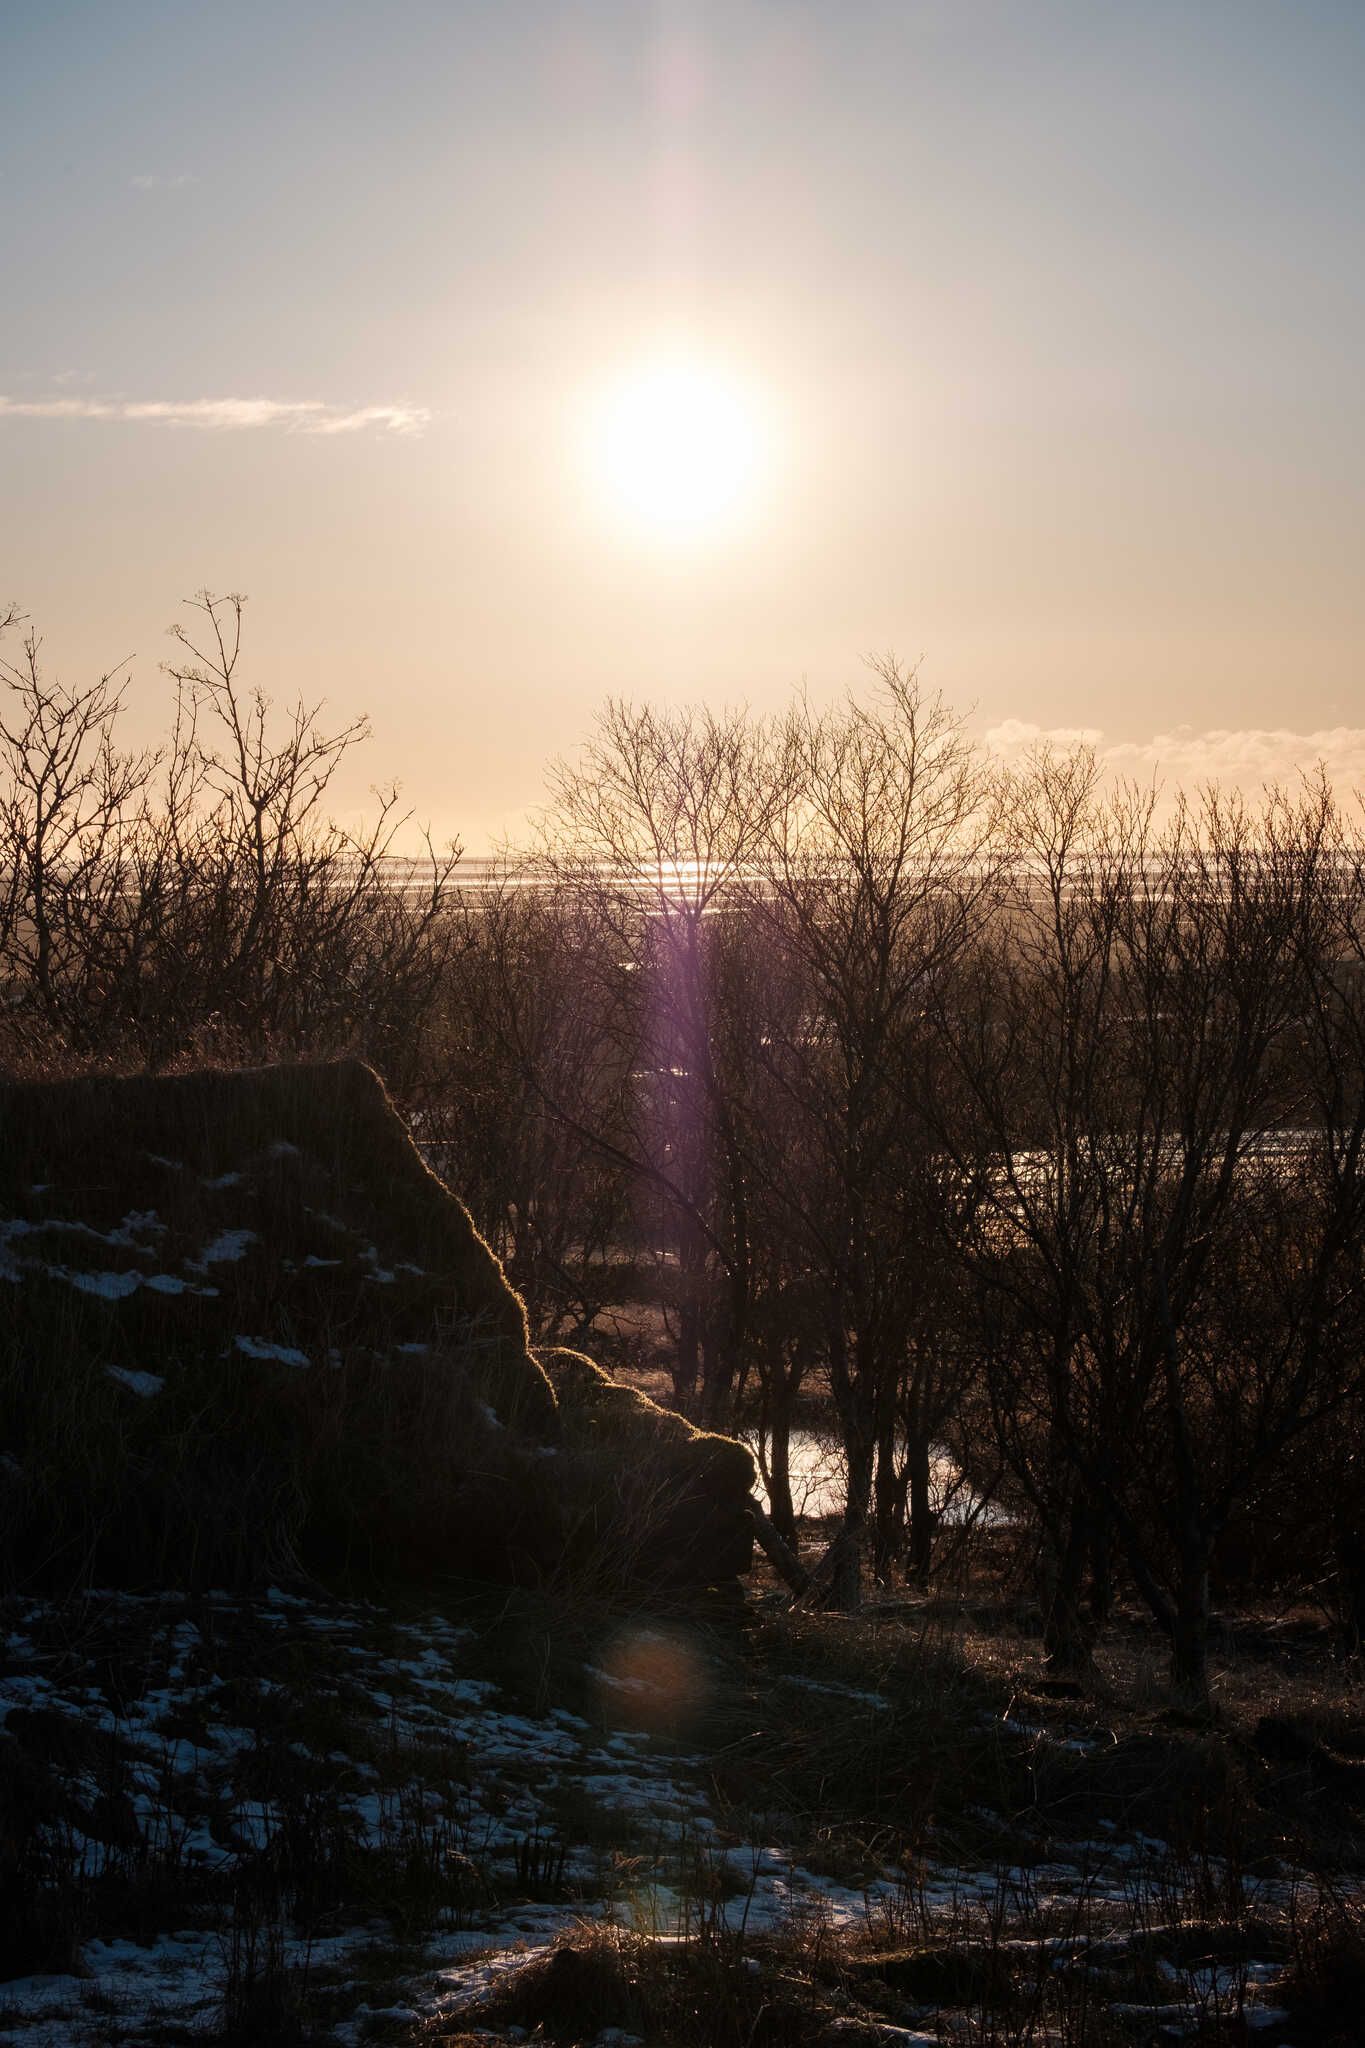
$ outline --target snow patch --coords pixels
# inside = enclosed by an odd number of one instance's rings
[[[76,1271],[62,1267],[50,1266],[44,1269],[53,1277],[60,1279],[82,1292],[108,1300],[127,1299],[141,1287],[143,1276],[136,1272]]]
[[[298,1368],[308,1368],[310,1361],[308,1355],[299,1349],[252,1338],[238,1334],[234,1339],[235,1348],[246,1356],[259,1360],[277,1362]]]
[[[257,1233],[249,1229],[240,1228],[221,1231],[200,1253],[197,1259],[184,1261],[193,1270],[201,1270],[211,1265],[236,1262],[242,1258],[251,1244],[257,1241]]]
[[[165,1384],[164,1377],[147,1372],[110,1365],[105,1368],[107,1375],[138,1395],[144,1397],[151,1397],[161,1392]]]

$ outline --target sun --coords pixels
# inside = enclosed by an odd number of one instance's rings
[[[754,479],[760,439],[755,405],[739,385],[707,367],[685,363],[660,363],[638,371],[613,388],[601,404],[595,436],[595,464],[617,515],[640,533],[666,540],[706,539],[730,528],[745,509]]]

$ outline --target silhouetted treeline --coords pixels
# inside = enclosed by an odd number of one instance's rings
[[[1204,1699],[1211,1589],[1289,1587],[1331,1603],[1348,1635],[1365,1624],[1365,830],[1321,780],[1250,807],[1212,794],[1160,810],[1151,793],[1105,787],[1089,754],[1039,750],[1009,773],[978,751],[949,710],[888,664],[865,696],[823,712],[798,699],[781,718],[607,707],[576,765],[557,768],[535,840],[472,884],[432,850],[394,881],[392,800],[363,840],[328,821],[328,781],[363,727],[326,738],[306,707],[281,720],[237,683],[239,605],[204,599],[201,639],[177,670],[174,731],[158,755],[120,752],[115,687],[73,696],[44,681],[34,646],[5,677],[0,938],[11,1064],[174,1062],[349,1050],[373,1058],[502,1256],[545,1336],[585,1342],[603,1308],[635,1295],[665,1316],[677,1403],[713,1425],[755,1422],[776,1527],[795,1535],[788,1457],[795,1417],[817,1395],[834,1415],[848,1467],[844,1524],[828,1560],[827,1597],[852,1604],[865,1569],[929,1580],[944,1539],[932,1479],[942,1445],[1032,1560],[1050,1653],[1059,1668],[1084,1671],[1117,1592],[1141,1600],[1168,1639],[1177,1690]]]
[[[401,1074],[411,1056],[409,1025],[439,987],[450,939],[442,908],[456,853],[394,863],[391,846],[403,823],[393,792],[378,791],[378,820],[359,835],[336,825],[325,808],[329,786],[346,753],[369,736],[366,720],[329,735],[303,702],[284,714],[239,681],[242,600],[203,597],[194,629],[173,628],[181,659],[166,666],[174,693],[169,735],[158,749],[123,748],[124,699],[113,677],[75,692],[44,675],[37,638],[27,637],[18,661],[0,663],[0,983],[16,1062],[109,1061],[157,1068],[209,1051],[248,1058],[362,1038],[372,1057]]]

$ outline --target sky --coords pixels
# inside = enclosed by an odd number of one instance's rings
[[[51,669],[74,684],[127,659],[131,729],[151,737],[165,720],[169,623],[198,588],[248,593],[245,678],[282,697],[324,698],[333,724],[367,711],[376,735],[337,793],[343,812],[395,777],[420,818],[482,852],[539,800],[547,758],[574,750],[606,695],[777,708],[801,682],[820,701],[865,681],[864,657],[895,651],[1007,751],[1040,731],[1084,732],[1125,771],[1258,782],[1323,756],[1341,779],[1365,781],[1365,263],[1365,8],[1356,0],[706,0],[286,0],[0,0],[0,588],[42,632]],[[701,470],[703,513],[683,528],[624,495],[610,459],[610,420],[664,363],[744,419],[743,478],[713,517],[704,487],[727,463],[706,412],[664,423]]]

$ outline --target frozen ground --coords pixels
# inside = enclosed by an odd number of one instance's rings
[[[577,1921],[603,1919],[664,1939],[729,1930],[741,1944],[804,1923],[892,1942],[942,1917],[960,1931],[1026,1913],[1032,1926],[1055,1925],[1059,1961],[1093,1945],[1106,1917],[1130,1918],[1138,1891],[1158,1897],[1166,1845],[1105,1830],[1041,1861],[891,1867],[849,1883],[811,1869],[775,1830],[717,1815],[703,1755],[638,1725],[671,1681],[666,1638],[639,1630],[630,1653],[582,1663],[573,1707],[514,1699],[481,1669],[479,1637],[436,1612],[399,1618],[378,1606],[308,1599],[277,1590],[258,1600],[95,1594],[76,1609],[19,1603],[4,1613],[0,1714],[11,1782],[35,1786],[18,1865],[6,1878],[55,1904],[33,1924],[44,1967],[0,1984],[0,2039],[42,2048],[180,2039],[217,2030],[270,1975],[306,1980],[337,2043],[399,2038],[470,2007]],[[1232,1995],[1216,1964],[1172,1963],[1168,2017]],[[879,1693],[793,1675],[832,1715],[876,1722],[889,1708]],[[1237,1972],[1236,1996],[1252,2025],[1275,2014],[1270,1962]],[[1018,1721],[1019,1741],[1049,1740],[1046,1730]],[[1283,1881],[1266,1880],[1266,1908]]]

